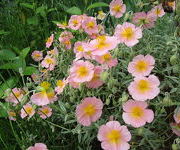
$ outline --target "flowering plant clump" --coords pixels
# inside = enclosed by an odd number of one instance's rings
[[[121,0],[113,0],[109,6],[109,13],[99,12],[97,17],[89,16],[87,14],[77,15],[72,15],[67,23],[63,24],[57,23],[58,29],[50,35],[45,44],[43,51],[37,50],[32,52],[32,58],[38,71],[34,72],[26,81],[23,88],[15,87],[7,94],[5,100],[10,106],[8,111],[9,119],[13,121],[22,120],[28,124],[32,121],[41,122],[46,127],[40,129],[45,130],[41,138],[33,135],[29,137],[30,141],[25,144],[25,148],[29,150],[44,150],[69,143],[76,145],[74,141],[83,145],[85,150],[84,143],[93,149],[89,144],[97,143],[105,150],[119,150],[138,149],[138,145],[136,141],[137,135],[142,136],[141,130],[144,131],[146,141],[153,131],[150,124],[156,124],[155,119],[160,117],[155,112],[153,105],[161,91],[161,76],[156,72],[157,66],[156,55],[152,52],[137,50],[135,55],[133,48],[140,45],[143,40],[144,33],[150,32],[151,28],[155,28],[157,23],[165,14],[161,4],[156,6],[147,12],[136,12],[127,19],[123,19],[128,14],[126,4]],[[176,135],[180,136],[180,108],[176,108],[174,115],[175,123],[171,123],[171,128]],[[109,33],[105,23],[108,17],[115,19],[119,19]],[[55,134],[57,129],[58,136],[46,143],[46,135],[49,137],[50,132]],[[127,58],[128,64],[124,61],[129,54],[132,61]],[[53,131],[46,131],[47,126]],[[36,143],[37,140],[44,143]],[[71,141],[67,139],[71,137]]]

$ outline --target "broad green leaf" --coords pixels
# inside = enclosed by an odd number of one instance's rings
[[[23,58],[25,58],[30,51],[30,47],[26,47],[28,48],[24,48],[21,52],[20,56]]]
[[[19,72],[20,67],[23,71],[25,69],[26,63],[24,59],[25,58],[20,57],[16,57],[13,61],[2,65],[0,65],[0,69],[12,69]]]
[[[39,14],[43,17],[47,16],[46,15],[47,6],[41,6],[42,7],[39,7],[36,9],[36,13]]]
[[[12,60],[16,57],[15,53],[9,50],[0,50],[0,59],[3,60]]]
[[[33,73],[37,73],[38,71],[35,67],[29,66],[27,66],[24,71],[23,74],[26,75],[32,75]]]
[[[82,12],[79,8],[74,6],[75,7],[72,7],[66,10],[67,13],[75,15],[81,15],[82,13]]]
[[[16,86],[17,82],[18,84],[19,78],[17,77],[12,77],[10,78],[0,85],[0,99],[4,94],[5,90],[7,90],[9,88],[14,88],[12,87]]]
[[[31,9],[34,9],[34,5],[27,3],[20,3],[20,6]]]
[[[101,7],[106,7],[110,6],[106,3],[102,2],[98,2],[94,3],[88,6],[87,10],[94,8]]]

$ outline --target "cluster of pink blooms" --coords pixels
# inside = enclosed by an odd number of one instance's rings
[[[175,122],[176,123],[171,123],[170,125],[172,129],[173,132],[178,136],[180,136],[180,107],[177,107],[174,112],[174,117],[173,115]]]
[[[140,12],[134,13],[132,21],[134,24],[140,26],[145,29],[151,28],[155,26],[155,23],[158,17],[161,17],[165,15],[164,9],[163,8],[161,4],[159,5],[154,7],[153,9],[146,13],[147,12]]]
[[[46,48],[51,49],[46,52],[46,56],[43,58],[43,52],[35,50],[32,54],[32,59],[37,62],[38,62],[39,74],[33,74],[32,79],[37,86],[30,97],[30,101],[27,103],[27,94],[21,89],[15,87],[6,99],[6,101],[16,105],[19,103],[24,104],[20,112],[21,119],[26,117],[30,118],[37,113],[42,119],[46,119],[52,115],[52,110],[49,105],[58,100],[58,96],[63,93],[64,90],[68,84],[74,88],[79,88],[82,83],[88,88],[98,88],[106,82],[101,79],[101,73],[110,69],[118,64],[118,59],[113,57],[113,50],[118,47],[119,44],[124,44],[129,47],[132,47],[136,45],[142,37],[142,28],[149,28],[153,27],[157,17],[162,17],[164,13],[161,5],[154,7],[149,13],[141,12],[135,13],[133,19],[133,24],[129,22],[125,22],[117,25],[113,35],[109,35],[105,33],[104,28],[101,24],[97,24],[96,18],[85,15],[73,15],[67,24],[56,24],[59,28],[65,30],[59,35],[57,42],[54,33],[46,40]],[[158,95],[160,91],[159,87],[160,83],[158,79],[155,75],[149,75],[154,67],[155,61],[151,55],[137,55],[128,66],[128,72],[134,76],[134,80],[130,84],[128,88],[129,93],[133,98],[124,103],[122,107],[123,111],[122,117],[125,123],[136,128],[143,126],[147,123],[153,122],[154,114],[152,110],[147,108],[148,106],[147,100],[153,99]],[[131,147],[128,143],[131,139],[131,135],[126,126],[122,125],[117,121],[110,121],[105,124],[100,126],[97,137],[100,142],[101,140],[101,145],[104,150],[127,150]],[[100,119],[103,109],[103,103],[101,99],[94,97],[85,97],[82,101],[76,108],[76,113],[77,122],[84,126],[88,126]],[[63,50],[72,49],[75,54],[75,58],[68,72],[68,76],[63,79],[56,80],[56,85],[50,83],[48,73],[52,71],[57,67],[58,61],[58,49],[59,47]],[[110,4],[110,14],[117,18],[121,18],[126,11],[126,6],[122,0],[113,0]],[[71,30],[78,30],[82,33],[85,32],[88,37],[83,41],[72,42],[74,37]],[[28,150],[47,150],[47,146],[42,143],[36,143],[35,145],[28,148]],[[10,120],[16,120],[16,113],[11,110],[8,112]],[[101,19],[105,18],[105,14],[101,13]],[[178,120],[176,115],[175,120]],[[59,46],[54,46],[58,44]]]

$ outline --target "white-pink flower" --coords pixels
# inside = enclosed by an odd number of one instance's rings
[[[48,55],[43,59],[42,63],[41,61],[41,66],[45,68],[46,68],[51,71],[54,70],[54,69],[56,65],[56,59],[55,58]]]
[[[72,15],[70,19],[68,24],[69,28],[74,29],[72,30],[77,30],[81,28],[82,22],[82,17],[77,15]]]
[[[52,45],[54,38],[54,34],[53,34],[47,39],[46,44],[47,49],[48,48]]]
[[[21,110],[21,118],[25,118],[27,115],[30,119],[35,113],[35,111],[31,104],[26,104],[26,106],[25,104]]]
[[[44,143],[37,143],[33,146],[31,146],[26,150],[48,150],[47,147]]]
[[[118,44],[117,38],[113,36],[111,36],[113,37],[109,36],[101,35],[103,36],[99,36],[95,39],[91,41],[90,42],[91,45],[93,49],[92,54],[94,55],[98,55],[100,56],[106,54],[108,51],[116,48]]]
[[[161,17],[165,15],[164,8],[163,10],[162,4],[158,4],[160,5],[154,7],[151,11],[156,17]]]
[[[97,88],[103,85],[103,82],[100,78],[101,73],[103,72],[103,68],[100,66],[95,66],[94,69],[94,75],[92,79],[90,80],[92,81],[86,82],[86,86],[89,88]]]
[[[64,79],[65,80],[58,80],[56,83],[55,91],[57,94],[61,94],[63,91],[68,82],[68,81]]]
[[[100,117],[102,113],[103,105],[102,101],[101,100],[96,98],[97,97],[86,97],[76,108],[76,113],[77,121],[84,126],[90,126],[92,122],[93,122],[97,121]]]
[[[144,101],[149,99],[149,100],[153,99],[158,95],[160,91],[159,87],[160,83],[159,79],[154,75],[150,75],[149,77],[136,77],[135,76],[134,81],[132,81],[128,87],[129,94],[133,97],[133,99],[140,101]]]
[[[132,74],[132,75],[136,77],[141,76],[148,76],[151,72],[154,67],[155,62],[154,57],[153,57],[150,55],[145,55],[147,56],[141,55],[137,55],[139,56],[134,57],[132,61],[132,62],[129,63],[128,68],[128,72]]]
[[[33,51],[32,55],[31,55],[34,61],[38,62],[42,60],[43,58],[43,53],[40,51]]]
[[[90,35],[98,33],[98,27],[96,22],[96,18],[92,17],[87,17],[89,16],[85,17],[84,18],[82,23],[82,27],[86,33]]]
[[[143,101],[138,101],[130,100],[128,101],[127,102],[123,104],[123,109],[124,111],[122,116],[125,123],[128,124],[129,124],[136,128],[143,126],[147,123],[146,122],[150,123],[152,122],[154,118],[154,114],[152,110],[146,108],[148,107],[147,103]]]
[[[51,108],[47,106],[44,106],[40,108],[39,109],[38,113],[42,119],[45,119],[51,116],[52,114],[52,109]]]
[[[180,123],[180,107],[177,107],[174,112],[174,116],[173,114],[174,119],[177,124]]]
[[[113,58],[110,53],[107,53],[101,56],[95,56],[95,60],[99,63],[105,66],[105,67],[110,68],[115,66],[119,63],[118,62],[117,58]]]
[[[131,47],[137,44],[138,43],[140,38],[142,38],[142,29],[140,27],[136,27],[135,25],[131,23],[126,22],[121,25],[119,24],[116,26],[114,36],[118,39],[119,43],[123,43],[127,45],[129,47]]]
[[[130,145],[128,143],[131,139],[131,135],[126,126],[122,125],[122,127],[118,121],[110,121],[105,124],[106,125],[101,125],[99,129],[97,137],[98,137],[98,139],[101,143],[101,145],[102,149],[107,150],[126,150],[130,149]]]
[[[73,82],[77,82],[80,83],[89,81],[93,78],[94,72],[94,66],[91,62],[87,61],[79,60],[74,62],[72,67],[70,69],[70,77]]]
[[[113,0],[110,4],[110,13],[111,15],[117,17],[115,18],[119,18],[122,17],[126,10],[126,5],[122,3],[124,2],[121,0]]]
[[[9,96],[5,98],[5,101],[7,102],[14,103],[12,104],[16,105],[22,100],[24,95],[24,91],[22,89],[18,88],[13,88],[12,91]]]

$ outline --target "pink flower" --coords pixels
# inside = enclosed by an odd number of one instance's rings
[[[77,121],[84,126],[90,126],[92,122],[93,122],[97,121],[100,117],[102,113],[103,104],[101,100],[96,98],[97,97],[88,97],[84,99],[81,104],[79,104],[76,108],[76,113]]]
[[[132,75],[136,77],[141,76],[148,76],[151,72],[154,67],[155,62],[154,58],[150,55],[145,55],[147,56],[141,55],[137,55],[139,56],[134,57],[132,61],[132,62],[129,63],[128,68],[128,72],[132,74]]]
[[[72,30],[76,30],[80,29],[82,22],[82,17],[77,15],[72,15],[70,19],[68,24],[69,28],[74,29]]]
[[[72,86],[74,88],[79,88],[81,83],[75,82],[69,77],[67,78],[69,79],[67,79],[70,86]]]
[[[23,99],[24,93],[22,89],[18,88],[13,88],[11,93],[10,94],[5,100],[7,102],[15,103],[13,104],[16,105]]]
[[[96,19],[93,17],[86,17],[83,19],[82,26],[82,27],[87,34],[89,34],[89,35],[98,33],[98,25],[97,27]]]
[[[42,60],[43,58],[43,53],[40,51],[33,51],[32,55],[31,55],[33,59],[33,60],[38,62]]]
[[[46,104],[52,103],[57,100],[57,96],[56,96],[54,91],[51,87],[50,88],[51,84],[45,81],[40,84],[41,90],[41,91],[36,93],[31,96],[31,98],[30,98],[33,103],[39,106],[48,105]]]
[[[73,82],[77,82],[80,83],[89,81],[93,78],[94,72],[94,65],[88,61],[79,60],[75,62],[74,62],[72,67],[70,69],[70,77]]]
[[[47,39],[46,44],[47,49],[48,48],[52,45],[54,38],[54,34],[53,34]]]
[[[93,59],[94,56],[92,54],[93,47],[88,43],[79,41],[75,43],[74,48],[74,52],[76,55],[76,59],[74,60],[78,60],[82,58],[83,57],[86,59]]]
[[[150,75],[149,77],[136,77],[135,76],[134,81],[131,82],[128,88],[129,93],[133,98],[134,99],[140,101],[144,101],[149,99],[153,99],[159,94],[160,90],[158,86],[160,85],[160,82],[158,78],[154,75]]]
[[[46,145],[42,143],[36,143],[35,145],[28,148],[27,150],[48,150]]]
[[[101,36],[100,36],[90,42],[91,46],[92,44],[93,49],[92,54],[94,55],[98,55],[100,56],[107,53],[108,51],[113,49],[117,47],[118,42],[116,38],[117,37],[103,36],[105,35]]]
[[[72,45],[71,44],[71,40],[68,38],[63,38],[61,41],[61,43],[65,48],[69,50],[70,48],[71,50]]]
[[[56,59],[53,57],[47,55],[43,60],[41,63],[41,66],[45,68],[46,68],[51,71],[54,70],[54,69],[56,65]]]
[[[47,51],[47,54],[52,57],[58,57],[58,51],[57,47],[54,47],[54,49],[49,51]]]
[[[180,122],[179,124],[175,123],[171,123],[170,125],[172,129],[173,133],[174,133],[178,136],[180,136]]]
[[[117,58],[112,58],[111,54],[109,53],[107,53],[101,56],[95,56],[95,60],[99,63],[106,66],[110,68],[116,66],[118,63]]]
[[[103,72],[103,68],[100,66],[95,66],[94,71],[94,75],[92,79],[90,80],[92,81],[87,82],[86,85],[88,88],[97,88],[103,85],[103,82],[100,78],[101,73]]]
[[[9,120],[17,121],[16,120],[16,113],[14,111],[10,110],[11,111],[8,111]]]
[[[117,17],[115,18],[119,18],[122,17],[126,10],[126,5],[122,3],[124,2],[121,0],[113,0],[110,4],[110,13],[111,15]]]
[[[135,12],[132,20],[132,22],[138,26],[142,26],[144,28],[150,28],[154,27],[156,19],[156,15],[155,17],[151,12],[148,12],[147,14],[144,12],[137,12],[136,14]]]
[[[117,26],[115,30],[115,34],[114,32],[115,37],[117,37],[117,38],[119,42],[119,43],[123,43],[127,45],[129,47],[131,47],[137,44],[139,41],[138,39],[142,38],[142,29],[139,27],[137,27],[133,24],[126,22],[121,25],[120,24],[118,25]]]
[[[74,37],[71,32],[67,31],[65,31],[61,33],[59,39],[60,42],[64,40],[62,39],[69,39],[69,40],[74,38]]]
[[[58,94],[62,93],[67,83],[67,80],[58,80],[56,83],[57,86],[56,86],[55,90],[57,94]]]
[[[35,113],[35,111],[31,104],[26,104],[26,106],[25,104],[21,110],[21,118],[26,118],[24,117],[29,116],[30,119]]]
[[[163,10],[162,4],[159,5],[154,7],[151,11],[156,17],[161,17],[165,15],[164,8]]]
[[[38,113],[42,119],[45,119],[51,116],[52,114],[52,109],[51,108],[47,106],[43,106],[41,109],[40,107]]]
[[[180,122],[180,107],[177,107],[174,112],[174,115],[173,116],[176,123],[179,124]]]
[[[98,140],[102,142],[101,145],[101,147],[105,150],[126,150],[130,149],[130,145],[127,142],[131,140],[131,135],[126,126],[122,125],[122,127],[118,121],[109,121],[104,125],[100,126],[98,133]]]
[[[126,124],[129,124],[136,128],[143,126],[147,123],[146,122],[150,123],[152,122],[154,118],[154,114],[152,110],[148,109],[147,110],[147,106],[148,106],[146,102],[140,101],[128,100],[130,101],[128,101],[124,104],[123,105],[123,110],[126,112],[123,112],[123,116],[122,114],[123,119]]]

